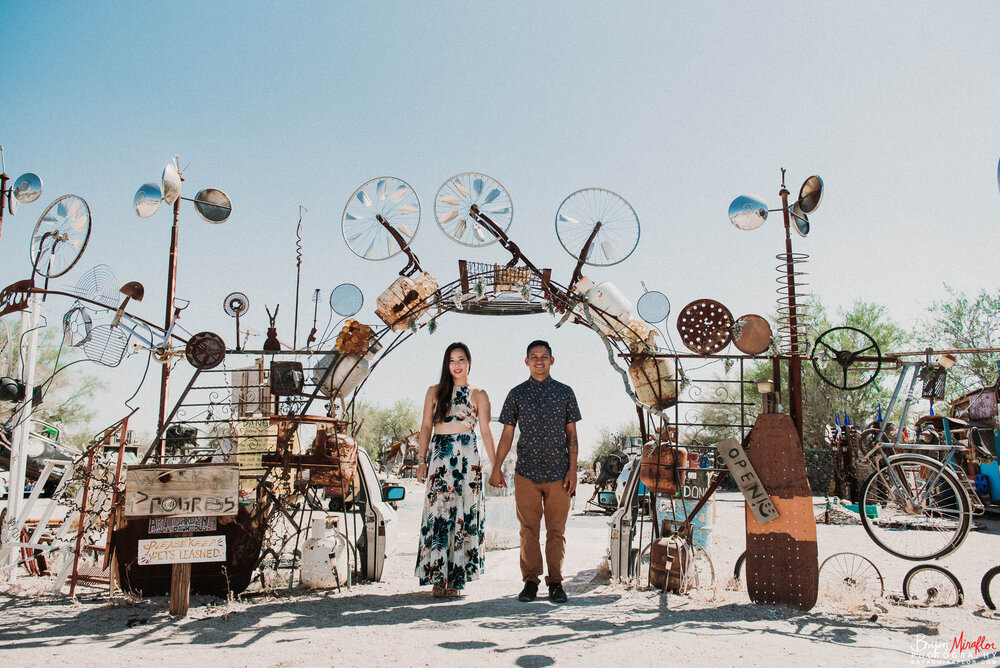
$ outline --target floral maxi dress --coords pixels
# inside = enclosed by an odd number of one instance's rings
[[[475,579],[484,571],[484,499],[481,462],[475,433],[471,430],[457,434],[432,436],[426,495],[423,511],[415,573],[421,585],[432,585],[445,580],[447,587],[461,590],[468,581]],[[474,422],[475,409],[470,400],[468,386],[460,386],[453,389],[452,406],[446,421]]]

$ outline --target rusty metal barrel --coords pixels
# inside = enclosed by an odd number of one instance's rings
[[[654,492],[663,494],[676,495],[682,484],[684,473],[677,468],[686,466],[687,458],[687,450],[666,442],[658,443],[652,441],[643,446],[643,454],[640,464],[640,479],[645,486]]]

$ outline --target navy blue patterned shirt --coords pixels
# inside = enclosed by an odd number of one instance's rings
[[[568,440],[565,425],[579,421],[581,417],[575,394],[569,386],[548,377],[543,382],[531,378],[516,386],[508,393],[499,417],[501,423],[520,428],[520,434],[517,444],[517,456],[515,473],[536,483],[554,482],[564,479],[569,469]]]

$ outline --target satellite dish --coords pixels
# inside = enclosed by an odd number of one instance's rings
[[[656,291],[648,291],[639,298],[636,307],[638,315],[646,322],[650,324],[656,324],[666,319],[670,312],[670,304],[669,300],[663,293]]]
[[[822,199],[824,186],[821,178],[817,175],[812,175],[805,180],[800,190],[797,204],[804,214],[809,214],[814,212],[819,205]]]
[[[766,220],[768,213],[768,206],[763,200],[755,196],[747,195],[741,195],[733,200],[729,208],[729,219],[733,225],[742,230],[752,230],[761,226]]]
[[[134,197],[133,202],[136,214],[141,218],[147,218],[153,215],[159,207],[162,196],[162,192],[159,186],[154,183],[146,183],[139,187]]]
[[[35,173],[24,173],[16,179],[12,188],[14,196],[19,202],[26,203],[31,203],[38,199],[42,193],[42,181]]]
[[[797,202],[790,207],[790,211],[796,232],[802,237],[806,237],[810,230],[810,224],[808,218],[805,213]]]
[[[364,301],[363,294],[357,286],[349,283],[345,283],[337,286],[331,293],[330,298],[330,303],[331,309],[339,315],[345,317],[349,317],[356,314],[361,310]]]
[[[225,222],[231,214],[232,206],[230,198],[223,191],[213,188],[206,188],[197,193],[194,202],[195,209],[200,216],[209,223],[218,224]]]
[[[168,163],[165,167],[161,178],[162,194],[162,198],[167,204],[172,206],[176,200],[180,197],[181,191],[181,179],[178,171],[176,167],[173,163]]]

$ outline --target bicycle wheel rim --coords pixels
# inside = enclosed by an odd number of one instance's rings
[[[907,600],[916,601],[929,606],[952,607],[961,605],[964,599],[964,592],[959,581],[954,575],[944,568],[933,564],[922,564],[911,569],[904,578],[903,585],[903,593]]]
[[[904,559],[915,561],[937,559],[956,550],[968,534],[971,524],[968,500],[960,483],[950,471],[941,468],[941,464],[920,456],[901,455],[890,458],[888,465],[878,469],[867,480],[862,491],[862,505],[859,509],[863,526],[874,542],[889,553]],[[894,480],[894,475],[907,484],[906,494],[900,493]],[[865,509],[870,505],[878,508],[879,518],[869,517]],[[920,500],[920,507],[915,506],[913,499]]]
[[[833,598],[849,603],[857,603],[867,599],[880,598],[884,593],[884,581],[876,566],[867,558],[859,554],[848,552],[840,552],[827,557],[822,563],[819,570],[819,589],[826,597]]]
[[[1000,602],[1000,576],[1000,566],[995,566],[986,572],[981,582],[981,592],[985,603],[988,609],[993,610],[997,610],[997,603]]]

